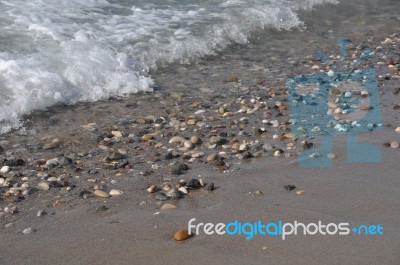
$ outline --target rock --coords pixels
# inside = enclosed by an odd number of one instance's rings
[[[115,196],[119,196],[123,194],[123,192],[119,190],[113,189],[109,192],[109,195],[115,197]]]
[[[142,140],[145,141],[149,141],[153,139],[153,136],[149,134],[145,134],[142,136]]]
[[[165,192],[167,192],[171,190],[172,189],[172,185],[169,183],[164,183],[162,186],[162,190]]]
[[[147,188],[147,192],[151,193],[155,193],[157,190],[157,186],[153,184],[152,186],[151,184],[151,186]]]
[[[206,157],[207,161],[212,161],[217,159],[218,157],[218,155],[214,153],[212,154],[210,154],[207,158]]]
[[[95,196],[101,198],[109,198],[110,196],[109,194],[101,190],[95,190],[93,194]]]
[[[32,228],[30,227],[28,228],[27,228],[22,231],[24,233],[22,234],[28,235],[26,234],[30,234],[36,231]]]
[[[229,76],[226,81],[228,82],[232,82],[236,83],[240,80],[235,76]]]
[[[184,142],[184,147],[189,148],[187,149],[192,149],[194,146],[192,142],[188,140],[187,140],[185,141]]]
[[[313,153],[308,156],[311,158],[316,158],[321,157],[321,154],[317,153]]]
[[[297,186],[291,185],[287,185],[283,187],[285,188],[285,189],[289,191],[291,191],[297,188],[295,187]]]
[[[333,77],[334,75],[334,71],[333,70],[329,70],[327,73],[328,77]]]
[[[400,127],[397,127],[395,130],[396,133],[400,133]]]
[[[61,166],[65,166],[72,165],[73,164],[73,160],[70,158],[65,156],[61,158],[59,162],[59,163]]]
[[[202,187],[200,181],[196,179],[192,179],[188,181],[187,186],[189,188],[194,189],[198,189]]]
[[[160,209],[162,210],[177,209],[177,207],[175,205],[167,203],[166,203],[162,205]]]
[[[393,40],[389,38],[386,38],[382,43],[382,44],[387,45],[389,45],[393,44]]]
[[[393,148],[399,148],[399,143],[395,141],[393,142],[391,142],[390,147]]]
[[[300,191],[296,191],[296,195],[301,195],[306,191],[302,190],[298,190]]]
[[[176,137],[172,137],[169,141],[169,143],[179,143],[181,144],[186,141],[186,139],[180,136],[174,136]]]
[[[327,156],[328,158],[332,159],[336,158],[336,154],[332,153],[328,153]]]
[[[111,134],[116,137],[118,138],[122,138],[123,136],[123,134],[119,131],[111,131]]]
[[[60,146],[60,140],[58,139],[54,139],[52,142],[45,145],[43,147],[44,150],[57,148],[58,147]]]
[[[188,194],[188,192],[186,188],[184,187],[180,187],[178,190],[181,194],[186,195]]]
[[[262,195],[262,192],[258,190],[253,193],[256,195]]]
[[[46,182],[41,182],[38,184],[38,188],[43,191],[48,191],[50,189],[50,185]]]
[[[23,159],[19,158],[11,157],[12,158],[7,158],[5,162],[4,163],[5,166],[15,167],[17,166],[21,166],[25,164],[25,161]]]
[[[241,152],[246,151],[250,148],[249,147],[247,144],[241,144],[239,147],[239,151],[243,151]]]
[[[177,241],[182,241],[188,239],[190,236],[188,232],[188,230],[184,229],[185,230],[180,230],[175,233],[174,238]]]
[[[274,152],[274,156],[276,157],[280,157],[282,153],[282,151],[281,150],[277,150]]]
[[[4,174],[9,172],[10,171],[10,167],[8,166],[4,166],[0,169],[0,173]]]
[[[188,125],[196,125],[197,123],[197,119],[189,119],[187,122]]]
[[[349,92],[345,92],[344,97],[347,98],[351,98],[353,96],[352,92],[348,91]]]
[[[211,191],[215,190],[215,186],[214,183],[210,183],[207,188],[208,191]]]
[[[54,159],[50,159],[46,161],[46,166],[47,164],[48,168],[54,168],[58,166],[59,165],[59,161],[58,158],[52,158]]]
[[[274,149],[274,147],[269,143],[264,143],[262,147],[264,151],[269,151]]]
[[[180,198],[180,194],[177,188],[173,187],[175,188],[173,188],[167,192],[165,192],[165,195],[171,198],[172,199],[178,199]]]
[[[47,213],[43,210],[39,210],[37,213],[37,217],[40,217],[46,214]]]
[[[194,144],[200,144],[201,143],[201,139],[197,136],[192,136],[190,140],[191,143]]]
[[[309,149],[313,147],[313,143],[308,142],[305,140],[304,139],[301,143],[304,150]]]
[[[168,197],[164,192],[159,192],[155,195],[155,199],[161,201],[166,201],[170,199],[169,195]]]

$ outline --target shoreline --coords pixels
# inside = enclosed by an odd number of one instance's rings
[[[236,264],[251,260],[256,264],[264,264],[266,258],[274,264],[335,264],[334,259],[339,258],[343,264],[352,258],[363,264],[396,264],[399,257],[395,248],[399,238],[400,215],[395,211],[399,201],[397,194],[400,183],[396,176],[399,149],[382,147],[385,143],[400,140],[394,129],[399,125],[395,113],[398,109],[398,71],[398,36],[391,35],[392,44],[375,43],[375,56],[361,64],[360,68],[374,64],[382,78],[378,78],[383,126],[382,131],[363,134],[360,138],[379,147],[382,154],[382,172],[375,163],[353,165],[346,162],[346,145],[344,137],[335,138],[334,167],[330,169],[305,169],[298,166],[297,156],[304,148],[300,140],[294,140],[290,130],[288,103],[282,85],[285,74],[270,81],[257,61],[248,72],[237,75],[232,71],[221,70],[225,75],[216,76],[207,83],[219,80],[216,90],[206,86],[195,92],[183,86],[175,89],[98,102],[56,107],[30,116],[26,135],[10,134],[1,136],[3,166],[10,165],[10,172],[2,173],[10,187],[1,187],[0,218],[1,247],[12,250],[0,256],[0,260],[19,263],[70,264],[72,257],[79,257],[81,261],[103,264],[115,261],[121,264],[159,264],[161,260],[168,264],[182,258],[193,265],[216,261],[220,264]],[[176,231],[184,228],[191,217],[203,217],[205,221],[229,221],[239,217],[250,221],[265,217],[266,214],[291,221],[300,218],[308,222],[320,218],[330,222],[344,219],[357,223],[383,223],[389,232],[380,238],[334,237],[330,240],[320,237],[296,237],[288,242],[257,238],[248,243],[242,238],[196,236],[181,243],[174,242],[173,236]],[[164,202],[145,190],[153,184],[168,194],[181,180],[201,179],[208,185],[190,190],[178,200],[171,198]],[[328,67],[311,56],[286,65],[287,70],[307,74],[328,72]],[[206,66],[199,64],[191,69],[201,76],[212,76]],[[94,190],[102,190],[108,197],[111,190],[116,190],[114,198],[96,198]],[[352,43],[347,54],[360,54],[361,48]],[[162,204],[173,204],[177,209],[161,210]],[[296,185],[295,191],[284,190],[285,185]],[[365,254],[361,257],[352,256],[356,250]],[[207,190],[212,182],[216,190]],[[31,233],[21,233],[28,228],[32,228]],[[192,254],[181,258],[182,252]],[[319,146],[318,140],[308,140]],[[202,259],[195,257],[200,252]]]

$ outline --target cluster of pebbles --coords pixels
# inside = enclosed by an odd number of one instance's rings
[[[86,151],[75,151],[61,133],[58,137],[37,139],[38,146],[27,146],[25,156],[17,156],[21,153],[7,139],[10,135],[3,136],[0,149],[2,166],[0,170],[0,220],[12,215],[21,214],[19,204],[30,197],[38,198],[38,194],[50,193],[56,198],[59,193],[79,199],[112,198],[126,195],[125,187],[119,186],[117,178],[130,175],[143,179],[145,184],[137,189],[145,196],[147,192],[155,202],[159,201],[163,202],[180,199],[197,190],[212,192],[215,188],[214,183],[205,183],[214,176],[194,177],[197,167],[207,167],[217,173],[228,173],[236,166],[252,159],[280,159],[297,156],[302,150],[313,148],[312,139],[296,137],[291,131],[291,122],[288,107],[287,93],[284,85],[268,86],[265,80],[258,80],[254,88],[248,86],[237,77],[231,75],[224,80],[233,87],[228,97],[212,97],[187,100],[184,95],[177,93],[170,95],[171,105],[166,108],[152,108],[152,115],[116,122],[110,118],[104,124],[91,123],[80,125],[77,135],[81,135],[83,144],[93,147]],[[375,48],[373,60],[377,61],[376,67],[388,66],[379,77],[380,81],[399,79],[400,58],[392,58],[388,56],[400,41],[396,34],[382,42],[382,46]],[[359,97],[363,100],[368,100],[368,92],[360,88],[355,91],[332,90],[328,104],[332,117],[337,120],[346,120],[346,116],[356,109],[367,112],[365,105],[343,107],[343,99]],[[331,73],[332,67],[310,56],[306,61],[301,64],[305,71]],[[362,54],[363,45],[351,48],[353,53],[346,64],[351,65],[352,60]],[[358,68],[370,67],[370,62],[359,63]],[[393,148],[399,148],[398,142],[392,142],[388,145]],[[329,58],[334,62],[340,60],[335,54]],[[293,190],[295,185],[287,185],[284,189]],[[62,202],[55,200],[53,207]],[[329,154],[330,159],[337,156]],[[400,133],[398,127],[395,132]]]

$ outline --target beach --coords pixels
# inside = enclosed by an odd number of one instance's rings
[[[189,64],[172,63],[149,71],[155,85],[152,92],[143,92],[96,101],[53,105],[23,116],[23,126],[0,136],[2,166],[0,195],[0,259],[6,264],[172,264],[178,262],[193,264],[375,264],[398,265],[400,232],[398,163],[400,135],[398,115],[399,107],[399,70],[400,18],[395,15],[399,4],[388,5],[375,13],[355,1],[344,5],[318,7],[314,17],[303,15],[307,30],[290,32],[267,29],[268,34],[253,34],[249,44],[235,44],[216,54],[200,58]],[[293,121],[299,103],[312,106],[307,95],[293,102],[287,81],[294,77],[327,76],[342,78],[339,73],[365,73],[371,68],[376,71],[376,90],[337,94],[330,115],[339,121],[332,126],[332,150],[325,152],[321,138],[313,135],[311,131],[328,130],[320,124],[313,124],[307,136],[299,135],[299,121]],[[348,231],[349,235],[293,234],[284,239],[279,235],[256,235],[247,241],[245,235],[208,235],[202,232],[181,241],[176,240],[175,232],[188,228],[188,221],[195,218],[195,223],[263,222],[348,223],[350,228],[365,226],[383,226],[383,234]],[[347,123],[340,117],[359,109],[363,114],[379,110],[379,121],[367,120],[358,127],[366,130],[356,134],[358,142],[375,146],[379,157],[365,155],[351,149],[348,138],[352,128],[357,129],[357,123]],[[346,57],[341,59],[340,38],[346,38]],[[343,107],[338,98],[356,99],[354,105]],[[352,161],[349,157],[367,157],[377,161]],[[333,65],[316,55],[316,51],[324,52]],[[349,134],[339,131],[349,124]],[[331,165],[327,167],[317,161],[330,161]],[[356,11],[361,14],[341,19]],[[363,106],[368,99],[372,106]]]

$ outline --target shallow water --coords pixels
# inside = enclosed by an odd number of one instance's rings
[[[175,90],[191,91],[203,88],[224,89],[223,85],[215,86],[215,81],[251,69],[260,77],[284,79],[288,76],[298,74],[295,67],[288,67],[295,58],[313,54],[317,49],[333,51],[338,37],[348,37],[355,41],[365,41],[393,32],[398,28],[400,5],[394,0],[341,1],[321,0],[219,1],[171,1],[159,3],[159,1],[112,1],[96,0],[83,2],[79,0],[70,1],[34,0],[28,4],[16,1],[1,1],[0,32],[0,109],[1,133],[21,125],[21,115],[36,109],[43,109],[60,102],[69,104],[81,101],[94,101],[141,91],[151,91],[155,88]]]

